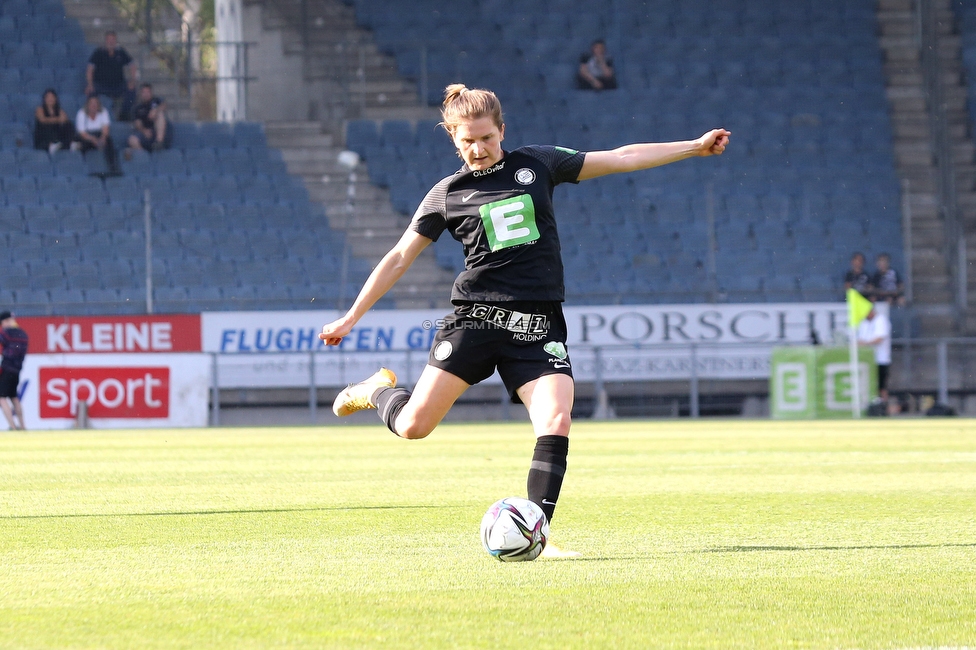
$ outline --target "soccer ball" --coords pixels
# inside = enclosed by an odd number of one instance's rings
[[[495,502],[484,515],[481,525],[481,539],[487,552],[501,561],[530,561],[538,557],[546,545],[549,532],[549,525],[545,514],[539,506],[527,499],[516,497],[508,497]]]

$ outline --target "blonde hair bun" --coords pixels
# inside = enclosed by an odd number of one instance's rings
[[[491,118],[495,125],[501,129],[503,122],[501,103],[492,91],[483,89],[469,89],[463,83],[449,84],[445,89],[445,94],[441,112],[443,120],[441,124],[452,137],[458,125],[463,121],[479,119],[485,117]]]

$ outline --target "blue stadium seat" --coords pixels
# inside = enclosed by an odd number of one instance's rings
[[[187,167],[183,157],[183,152],[178,149],[170,149],[156,152],[152,155],[153,165],[156,174],[161,175],[182,176],[187,174]],[[174,131],[174,139],[176,137]]]
[[[372,120],[354,120],[348,122],[346,126],[346,146],[350,149],[358,153],[365,158],[369,158],[373,151],[380,146],[380,138],[377,129],[376,122]]]
[[[34,177],[21,178],[13,177],[7,177],[3,179],[3,192],[6,198],[7,205],[18,205],[27,206],[40,204],[39,195]]]
[[[14,151],[0,151],[0,178],[7,176],[19,176],[20,167]]]
[[[216,167],[218,158],[215,149],[208,147],[195,148],[187,149],[184,154],[184,158],[188,168],[191,173],[203,173],[212,172]]]
[[[199,147],[226,148],[233,148],[234,144],[234,136],[231,125],[223,123],[201,123],[199,126]]]
[[[414,132],[410,122],[403,120],[387,120],[382,123],[381,132],[381,142],[383,146],[412,144],[414,141]]]
[[[28,227],[28,232],[33,233],[60,232],[60,219],[54,207],[50,206],[32,206],[27,208],[24,212]]]
[[[233,125],[233,131],[234,145],[237,150],[248,148],[266,148],[266,140],[263,125],[257,122],[238,122]]]
[[[6,206],[0,205],[0,232],[9,233],[19,232],[23,233],[27,231],[26,222],[24,218],[22,209],[19,205],[11,206]]]
[[[66,151],[62,150],[57,152],[53,157],[55,174],[60,177],[67,177],[82,176],[87,173],[87,169],[85,165],[83,156],[79,152]]]

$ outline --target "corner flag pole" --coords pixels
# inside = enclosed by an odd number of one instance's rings
[[[858,356],[857,328],[873,308],[873,304],[854,289],[848,289],[846,296],[848,310],[849,370],[851,380],[851,396],[852,414],[854,418],[860,418],[862,413]]]
[[[852,393],[851,401],[853,418],[860,418],[862,413],[859,370],[857,332],[854,327],[849,327],[849,370],[851,379]]]

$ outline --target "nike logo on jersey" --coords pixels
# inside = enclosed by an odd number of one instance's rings
[[[461,198],[462,202],[468,202],[474,195],[478,193],[478,191],[475,191],[470,194]]]

